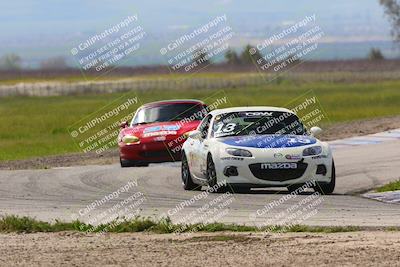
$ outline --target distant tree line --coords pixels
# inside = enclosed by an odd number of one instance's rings
[[[2,56],[0,59],[0,69],[5,70],[16,70],[21,69],[22,65],[22,61],[20,57],[18,55],[14,54],[9,54]]]
[[[19,70],[23,68],[22,60],[20,56],[13,53],[10,53],[0,57],[0,70]],[[44,60],[39,64],[41,69],[45,70],[48,69],[52,70],[57,69],[66,69],[69,67],[64,57],[59,56],[57,57],[49,58]]]
[[[392,37],[393,35],[394,40],[400,44],[400,1],[398,0],[379,0],[379,3],[383,6],[384,10],[384,11],[390,22],[392,27],[391,31]]]
[[[263,57],[259,51],[259,50],[252,46],[248,44],[244,48],[241,53],[237,53],[234,49],[229,48],[225,54],[225,62],[231,65],[248,65],[253,64],[257,62],[257,60],[262,59]],[[250,53],[251,50],[254,53]]]
[[[379,48],[372,48],[369,53],[368,55],[368,59],[373,60],[383,60],[384,58],[383,54],[382,53]]]

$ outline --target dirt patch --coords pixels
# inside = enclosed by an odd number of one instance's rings
[[[355,136],[359,136],[371,134],[400,128],[400,116],[392,116],[388,117],[377,118],[364,120],[357,120],[348,122],[338,123],[332,125],[327,127],[324,131],[320,137],[321,140],[328,141],[340,139]]]
[[[96,154],[95,152],[83,153],[74,153],[62,155],[49,156],[45,157],[39,157],[30,159],[22,160],[0,161],[0,170],[9,169],[13,170],[20,169],[44,169],[58,167],[64,167],[82,165],[102,165],[111,164],[119,162],[119,157],[118,150],[114,149],[101,154]]]
[[[119,158],[118,149],[113,149],[102,154],[90,153],[77,153],[36,158],[24,160],[4,161],[0,162],[0,169],[41,169],[59,167],[64,167],[80,165],[101,165],[119,163]],[[348,122],[334,124],[327,127],[320,137],[321,140],[328,141],[350,137],[370,134],[400,128],[400,116],[394,116],[390,117],[386,117],[364,120],[359,120]]]
[[[129,234],[109,234],[105,236],[100,236],[78,233],[65,232],[61,233],[13,234],[0,234],[0,266],[135,266],[283,266],[387,266],[396,266],[400,261],[400,232],[362,232],[323,234],[291,233],[283,234],[240,233],[175,235],[159,235],[139,233]],[[226,240],[221,240],[221,236],[226,236]]]

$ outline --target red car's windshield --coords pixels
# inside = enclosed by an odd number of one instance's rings
[[[194,120],[202,120],[207,112],[205,106],[199,103],[173,103],[169,104],[165,104],[157,106],[149,107],[145,107],[139,110],[136,114],[132,122],[132,125],[153,123],[156,122],[179,121],[187,119]]]

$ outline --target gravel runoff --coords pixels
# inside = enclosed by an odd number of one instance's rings
[[[133,233],[111,234],[104,236],[74,232],[23,234],[0,234],[0,266],[300,266],[399,266],[400,258],[400,232],[367,231],[361,232],[333,233],[329,234],[317,233],[287,233],[283,234],[251,233],[199,233],[187,235]]]

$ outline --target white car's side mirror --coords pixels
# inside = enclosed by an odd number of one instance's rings
[[[322,129],[319,127],[315,126],[311,128],[310,131],[310,132],[312,136],[316,136],[320,134],[321,132],[322,134]]]
[[[189,138],[196,139],[200,138],[201,134],[202,133],[198,130],[194,130],[190,132],[188,136]]]

